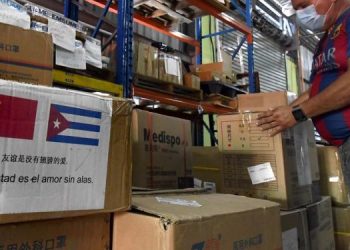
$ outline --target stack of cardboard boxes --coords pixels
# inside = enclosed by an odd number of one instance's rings
[[[0,249],[109,249],[111,238],[111,213],[129,210],[131,203],[131,120],[132,104],[129,100],[97,96],[83,92],[52,88],[53,44],[51,35],[31,30],[27,30],[6,24],[0,24],[0,122],[0,184],[1,188],[0,205]]]
[[[330,197],[320,197],[320,177],[316,147],[312,123],[308,121],[300,124],[284,133],[271,137],[257,126],[257,115],[261,112],[279,106],[288,104],[292,98],[285,92],[244,95],[238,97],[238,102],[240,113],[218,116],[218,133],[219,147],[215,149],[201,148],[197,147],[192,150],[193,172],[194,176],[206,182],[215,182],[217,189],[224,193],[238,194],[258,198],[271,200],[279,203],[282,210],[281,215],[283,249],[335,249],[331,203]],[[215,164],[211,164],[210,158],[216,158]],[[198,161],[198,156],[206,158]]]
[[[136,53],[134,55],[135,67],[135,71],[141,78],[146,76],[146,79],[155,80],[159,80],[166,83],[171,83],[181,85],[183,85],[183,81],[182,64],[181,58],[175,55],[166,53],[161,51],[149,44],[141,42],[135,42],[135,49]]]
[[[174,249],[178,250],[187,249],[199,250],[210,249],[243,249],[248,248],[277,250],[282,248],[279,207],[278,203],[227,194],[213,194],[197,190],[181,191],[169,191],[169,189],[177,188],[181,178],[191,176],[192,154],[191,156],[192,141],[190,121],[149,112],[144,110],[133,110],[133,185],[140,189],[149,189],[158,191],[134,194],[132,200],[132,210],[124,213],[119,213],[114,216],[113,249],[119,250],[158,249]],[[199,168],[193,167],[193,172],[202,171],[201,163],[206,163],[215,174],[220,170],[213,167],[219,158],[204,158],[208,154],[199,150],[200,158],[195,164]]]
[[[348,186],[345,181],[345,178],[341,160],[338,152],[338,148],[329,146],[323,147],[318,147],[318,155],[320,164],[321,184],[321,193],[324,195],[328,195],[331,197],[333,205],[333,211],[335,231],[335,236],[337,249],[349,249],[350,245],[350,226],[349,222],[350,210],[350,194],[348,188]]]

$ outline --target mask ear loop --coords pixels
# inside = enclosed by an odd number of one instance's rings
[[[329,8],[325,14],[324,13],[325,18],[325,22],[326,24],[329,19],[329,16],[328,16],[332,8],[333,8],[336,1],[337,0],[332,0],[331,6]],[[328,30],[327,29],[332,26],[331,24],[329,27],[324,27],[324,30]],[[339,17],[336,17],[335,20],[332,21],[338,20],[336,19]],[[320,0],[318,0],[319,3]],[[335,22],[331,22],[333,23]]]

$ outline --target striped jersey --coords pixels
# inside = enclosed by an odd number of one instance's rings
[[[347,61],[350,56],[350,8],[340,16],[332,27],[328,31],[321,40],[319,44],[313,59],[312,72],[310,79],[312,85],[311,87],[310,98],[318,94],[324,90],[338,78],[347,71],[348,67]],[[323,138],[333,145],[338,146],[342,145],[350,135],[350,105],[342,109],[333,111],[314,118],[313,121],[317,130]]]

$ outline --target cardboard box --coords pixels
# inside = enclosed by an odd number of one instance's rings
[[[339,250],[349,250],[350,248],[350,234],[339,233],[335,233],[336,249]]]
[[[57,220],[50,220],[46,221],[0,225],[0,249],[66,249],[85,250],[108,249],[110,242],[110,214],[95,215]]]
[[[282,250],[279,207],[276,203],[238,196],[219,194],[155,194],[143,196],[133,196],[133,203],[134,211],[116,214],[114,218],[113,250],[139,250],[143,249],[162,250],[179,250],[190,249],[194,250],[215,249],[257,249]]]
[[[158,70],[159,66],[158,57],[158,49],[148,44],[142,43],[143,42],[138,42],[136,43],[135,44],[135,51],[137,51],[137,54],[135,55],[136,67],[136,73],[140,75],[158,79],[158,74],[159,76]]]
[[[199,77],[195,75],[190,73],[186,73],[184,76],[184,86],[195,89],[200,89],[200,79]]]
[[[35,84],[50,86],[52,85],[53,78],[52,74],[53,66],[53,44],[51,35],[46,34],[30,30],[24,30],[24,29],[9,25],[0,23],[0,78],[10,80]]]
[[[133,110],[133,186],[148,188],[152,188],[173,189],[178,187],[178,177],[182,177],[191,174],[191,148],[192,144],[191,129],[191,121],[149,112],[141,110]]]
[[[275,108],[281,106],[288,105],[288,104],[294,97],[290,94],[288,92],[284,91],[285,92],[276,92],[260,93],[250,94],[238,95],[238,106],[240,112],[261,112],[266,111],[272,108]]]
[[[224,73],[224,65],[221,61],[217,63],[204,64],[196,65],[191,67],[191,71],[200,78],[200,81],[205,81],[203,82],[210,81],[218,81],[223,80],[225,74]]]
[[[158,73],[159,71],[159,75],[158,79],[165,82],[170,83],[181,85],[183,85],[183,84],[182,62],[180,57],[162,52],[159,52],[158,60],[159,68]]]
[[[331,201],[330,197],[322,197],[321,201],[308,206],[307,207],[308,220],[309,228],[310,242],[311,250],[335,250],[334,232],[333,223],[332,212]]]
[[[281,222],[282,234],[283,250],[296,250],[294,249],[303,250],[309,250],[310,248],[308,225],[306,209],[304,207],[303,209],[299,209],[291,211],[285,212],[281,212]]]
[[[327,195],[331,196],[332,200],[335,204],[341,204],[346,205],[350,204],[350,195],[349,190],[345,182],[342,167],[342,165],[338,151],[337,147],[326,146],[328,147],[318,147],[318,155],[320,167],[321,179],[320,184],[321,182],[321,192],[323,195]]]
[[[336,232],[350,233],[350,207],[333,207],[333,213],[334,223],[334,227]]]
[[[224,153],[224,158],[222,175],[223,187],[223,192],[244,195],[259,198],[269,199],[280,203],[282,209],[294,209],[312,203],[312,193],[311,184],[312,182],[310,160],[306,133],[308,128],[307,123],[301,123],[283,133],[270,138],[267,133],[258,128],[256,124],[257,113],[246,113],[242,114],[223,115],[218,117],[218,130],[219,150]],[[249,171],[254,175],[254,179],[250,176]]]
[[[0,80],[1,89],[0,94],[0,144],[5,146],[0,148],[0,166],[3,171],[0,176],[1,188],[0,205],[0,223],[5,223],[72,216],[99,211],[115,211],[129,209],[131,197],[131,113],[132,105],[130,101],[123,99],[105,98],[83,92],[73,91],[55,88],[23,84]]]
[[[203,182],[215,183],[216,190],[219,194],[222,190],[221,183],[221,175],[223,155],[219,151],[217,147],[192,147],[192,171],[193,177],[197,178]]]

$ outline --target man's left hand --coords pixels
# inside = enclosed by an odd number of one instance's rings
[[[262,128],[263,131],[268,131],[270,136],[274,136],[288,128],[293,127],[297,122],[294,117],[292,113],[292,107],[288,106],[281,106],[276,108],[262,113],[258,116],[258,120],[257,125]]]

